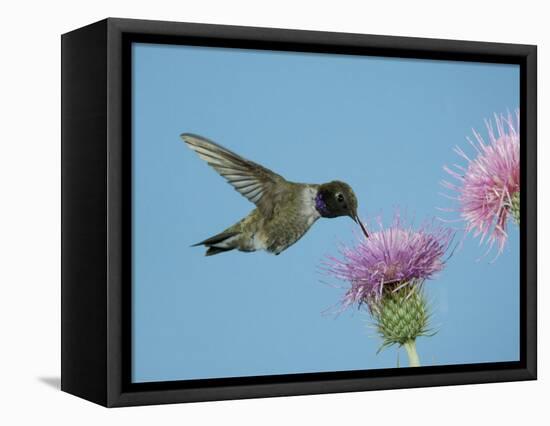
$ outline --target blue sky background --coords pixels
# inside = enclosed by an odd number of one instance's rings
[[[337,282],[318,273],[323,256],[336,253],[337,242],[353,242],[354,223],[348,218],[319,220],[301,241],[278,256],[262,253],[230,252],[206,258],[203,249],[189,246],[219,232],[246,215],[254,206],[236,192],[179,139],[181,132],[199,133],[285,176],[289,180],[317,183],[338,179],[348,182],[359,196],[360,214],[367,221],[380,214],[388,220],[399,205],[421,222],[425,218],[443,215],[436,208],[449,206],[450,201],[441,196],[442,165],[460,161],[452,149],[456,144],[464,147],[473,127],[485,133],[483,120],[496,112],[512,111],[519,106],[519,67],[504,65],[194,47],[137,44],[133,45],[133,380],[139,382],[384,368],[397,366],[397,350],[394,346],[376,355],[380,342],[369,327],[368,314],[352,309],[338,316],[322,313],[339,301],[343,291],[321,282]],[[439,331],[434,337],[418,339],[418,352],[424,366],[519,360],[519,243],[517,227],[512,223],[509,243],[504,253],[491,265],[492,256],[480,259],[485,249],[468,237],[462,249],[454,254],[446,269],[426,286],[434,311],[433,324]],[[406,353],[400,349],[401,364],[406,366]]]

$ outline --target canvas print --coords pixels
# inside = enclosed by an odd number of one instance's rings
[[[520,178],[519,65],[141,43],[132,43],[132,221],[131,380],[136,383],[504,362],[519,360],[519,270]]]

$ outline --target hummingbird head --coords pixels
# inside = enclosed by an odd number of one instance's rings
[[[356,196],[353,190],[347,183],[339,181],[333,181],[320,185],[316,198],[316,209],[322,217],[329,218],[333,218],[343,216],[349,216],[359,225],[367,238],[369,237],[368,233],[358,216],[357,209],[358,205]]]

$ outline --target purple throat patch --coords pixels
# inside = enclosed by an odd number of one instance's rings
[[[315,204],[316,210],[322,215],[320,216],[324,216],[328,213],[327,209],[327,206],[320,192],[318,192],[315,199]]]

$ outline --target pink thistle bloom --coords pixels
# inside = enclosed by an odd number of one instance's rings
[[[416,230],[409,226],[403,225],[400,216],[396,214],[391,226],[385,228],[379,221],[379,231],[371,232],[369,239],[361,239],[356,247],[342,246],[339,251],[343,258],[328,257],[325,263],[326,271],[331,275],[339,279],[350,282],[351,286],[345,293],[342,303],[344,309],[353,304],[366,302],[370,304],[379,300],[383,295],[383,290],[387,288],[397,290],[407,285],[418,285],[443,269],[445,262],[443,257],[448,248],[454,234],[451,229],[427,223]]]
[[[454,170],[445,165],[444,170],[457,180],[457,183],[443,182],[443,186],[459,193],[455,199],[460,203],[458,210],[462,218],[466,223],[465,228],[466,233],[473,232],[475,237],[481,236],[480,243],[487,242],[490,250],[496,242],[499,246],[498,255],[502,252],[508,237],[506,229],[509,216],[511,213],[519,224],[520,159],[519,137],[519,110],[517,110],[514,118],[510,112],[507,116],[495,114],[496,134],[491,122],[486,120],[489,142],[486,143],[480,134],[474,130],[475,142],[468,140],[476,152],[476,157],[471,160],[461,148],[455,148],[455,152],[467,162],[467,168],[454,164]]]

